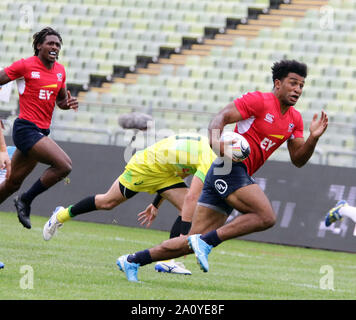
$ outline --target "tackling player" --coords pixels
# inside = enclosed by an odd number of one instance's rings
[[[138,268],[157,260],[170,259],[189,254],[194,252],[200,266],[206,273],[209,269],[208,258],[210,251],[224,241],[255,232],[262,231],[272,227],[277,219],[270,202],[262,190],[251,176],[260,168],[267,159],[283,142],[287,141],[291,160],[295,166],[300,167],[306,163],[312,155],[318,140],[327,128],[329,118],[322,110],[320,119],[315,113],[309,128],[310,134],[306,142],[303,137],[303,121],[301,115],[294,107],[302,93],[307,72],[307,66],[294,60],[283,60],[274,64],[272,68],[273,90],[267,93],[256,92],[248,93],[230,103],[214,117],[209,126],[209,133],[210,143],[217,152],[223,155],[223,144],[220,140],[220,135],[225,126],[232,123],[236,123],[235,131],[244,136],[250,144],[251,152],[249,158],[242,162],[233,162],[231,172],[227,174],[219,173],[226,163],[226,159],[219,158],[214,161],[206,177],[203,189],[194,214],[191,229],[188,235],[167,240],[155,247],[132,254],[120,256],[117,260],[117,264],[120,270],[125,272],[128,281],[138,281],[137,276]],[[224,224],[234,208],[243,214],[228,223]]]
[[[64,67],[56,62],[62,45],[62,39],[59,33],[48,27],[34,34],[33,39],[34,56],[17,61],[8,67],[0,71],[0,86],[13,80],[17,79],[19,95],[20,114],[14,122],[12,138],[17,149],[12,158],[12,170],[9,178],[0,185],[0,203],[7,199],[10,195],[19,190],[24,180],[32,171],[38,163],[43,163],[49,166],[42,175],[31,187],[28,191],[23,193],[14,200],[19,220],[25,228],[31,229],[30,214],[32,201],[40,194],[68,175],[71,171],[71,158],[49,137],[52,115],[55,105],[64,110],[71,109],[77,110],[78,106],[77,98],[71,97],[70,92],[66,90],[66,76]]]
[[[49,241],[63,223],[76,216],[96,210],[110,210],[127,200],[131,198],[139,192],[158,193],[159,197],[142,212],[138,215],[142,225],[146,224],[148,228],[157,215],[157,210],[163,199],[169,200],[179,211],[180,215],[173,225],[170,236],[175,237],[189,232],[195,207],[203,186],[206,174],[216,156],[210,147],[208,138],[197,134],[189,133],[174,135],[162,140],[143,150],[137,152],[127,164],[124,171],[105,194],[99,194],[88,197],[67,208],[57,207],[52,216],[43,228],[43,238]],[[156,270],[164,272],[190,274],[192,273],[188,270],[172,261],[156,266]],[[183,179],[193,174],[193,176],[189,190]]]

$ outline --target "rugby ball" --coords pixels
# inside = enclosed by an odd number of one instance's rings
[[[220,140],[226,142],[225,147],[224,154],[230,158],[235,162],[240,162],[246,159],[250,154],[250,147],[248,141],[241,135],[235,132],[224,132],[221,136]],[[237,140],[237,142],[233,143],[232,142],[233,140]]]

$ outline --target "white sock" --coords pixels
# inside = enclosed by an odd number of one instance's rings
[[[356,207],[351,206],[347,205],[340,208],[339,212],[341,215],[341,216],[350,218],[351,219],[356,223]]]

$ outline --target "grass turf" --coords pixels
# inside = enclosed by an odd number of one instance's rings
[[[160,231],[74,221],[67,222],[54,238],[47,242],[42,239],[42,228],[47,219],[37,216],[32,216],[32,230],[24,229],[19,223],[15,213],[1,213],[0,214],[0,261],[5,262],[5,268],[0,270],[0,300],[34,299],[39,300],[76,300],[80,299],[99,300],[262,300],[356,299],[356,254],[268,244],[237,240],[226,241],[213,250],[209,256],[210,271],[204,274],[198,267],[194,255],[179,259],[193,274],[192,276],[176,275],[158,273],[154,271],[154,264],[141,267],[138,274],[141,283],[129,283],[116,265],[116,258],[123,254],[130,253],[154,246],[167,238],[169,233]],[[322,289],[320,282],[324,283],[323,277],[327,276],[325,269],[333,272],[333,282],[327,282],[333,289]],[[31,289],[29,270],[33,272],[33,288]]]

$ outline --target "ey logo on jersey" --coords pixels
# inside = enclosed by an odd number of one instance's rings
[[[48,88],[57,88],[57,84],[54,84],[50,85],[42,86],[42,88],[47,88],[45,89],[40,89],[39,94],[39,99],[44,100],[50,100],[51,96],[54,92],[53,90],[45,90]]]
[[[270,139],[266,137],[261,141],[260,146],[260,147],[266,151],[270,151],[268,150],[275,145],[277,144]],[[284,135],[270,134],[269,137],[273,137],[282,140],[284,137]]]

